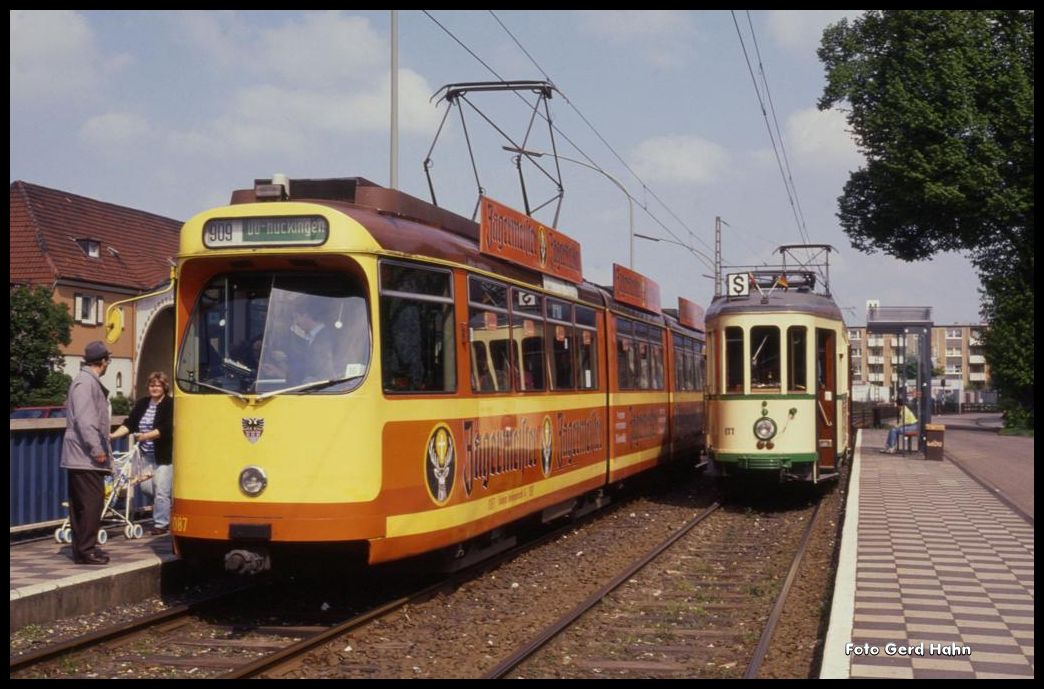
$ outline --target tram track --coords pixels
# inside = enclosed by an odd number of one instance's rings
[[[225,610],[169,620],[160,631],[144,633],[144,641],[102,641],[93,655],[98,662],[85,668],[70,652],[47,661],[63,670],[17,672],[18,676],[253,677],[321,678],[478,677],[488,673],[527,639],[588,597],[601,600],[585,618],[601,615],[615,605],[611,618],[588,629],[610,655],[599,658],[568,649],[571,660],[563,673],[561,648],[541,661],[539,653],[506,675],[534,677],[679,676],[673,656],[693,647],[715,647],[714,665],[683,672],[688,676],[740,676],[757,642],[759,626],[746,622],[753,615],[763,622],[772,606],[766,580],[784,579],[786,566],[769,571],[760,561],[768,541],[782,541],[790,563],[797,538],[792,527],[782,534],[782,521],[800,522],[810,508],[780,507],[774,499],[757,509],[733,505],[710,511],[714,497],[694,484],[674,487],[665,494],[623,499],[593,518],[570,523],[516,549],[445,578],[396,593],[390,582],[379,576],[354,598],[355,609],[336,601],[331,615],[315,615],[311,623],[304,607],[293,613],[262,603],[279,594],[267,593],[236,607],[238,618]],[[638,574],[624,572],[621,562],[662,542],[695,516],[703,520]],[[627,634],[639,653],[631,658],[613,650],[612,627]],[[687,626],[669,620],[694,607],[711,616]],[[746,544],[736,535],[755,528],[763,532],[761,543]],[[635,617],[636,606],[621,591],[645,600],[645,613]],[[613,579],[620,579],[616,594],[594,594]],[[694,538],[673,565],[663,559]],[[673,590],[667,583],[688,580],[688,590]],[[547,643],[544,650],[562,642],[560,636]],[[715,522],[710,535],[700,526]],[[323,601],[318,593],[301,600]],[[345,578],[355,586],[365,587],[358,579]],[[665,580],[652,582],[650,571]]]
[[[753,533],[749,524],[764,516],[721,511],[718,504],[707,510],[647,554],[637,560],[612,581],[487,672],[484,678],[525,677],[757,677],[816,521],[819,504],[789,517],[806,522],[795,549],[793,534],[787,539],[794,551],[787,570],[780,571],[775,557],[768,568],[745,560],[763,547],[752,539],[737,538],[740,533]],[[713,515],[721,541],[700,542],[707,535],[695,526]],[[778,523],[769,533],[757,534],[761,537],[778,538],[781,530]],[[766,596],[776,580],[783,583],[772,600]],[[751,620],[763,623],[760,636]]]
[[[124,644],[147,634],[175,629],[187,623],[193,615],[199,615],[214,607],[224,604],[246,591],[249,587],[239,587],[234,589],[214,594],[193,602],[179,605],[142,617],[95,630],[83,635],[38,648],[10,658],[10,673],[24,673],[51,661],[76,654],[88,653],[102,645]]]
[[[258,587],[248,586],[101,629],[11,658],[11,676],[28,677],[89,676],[102,665],[112,672],[135,670],[137,676],[183,676],[233,678],[280,675],[293,671],[311,649],[391,613],[450,590],[514,557],[557,537],[591,518],[585,517],[578,522],[566,523],[515,547],[421,587],[411,587],[399,596],[403,586],[374,584],[376,593],[369,596],[371,604],[375,598],[379,603],[343,620],[327,619],[315,624],[285,624],[286,615],[264,610],[264,603],[244,603],[236,614],[229,613],[233,596]],[[626,507],[633,497],[611,506],[609,511]],[[271,616],[272,625],[260,622]]]

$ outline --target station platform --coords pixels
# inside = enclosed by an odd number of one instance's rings
[[[169,534],[130,540],[114,529],[101,550],[110,556],[110,562],[105,566],[77,565],[72,560],[71,545],[57,543],[52,539],[12,545],[10,549],[10,630],[14,631],[30,624],[40,624],[63,618],[106,609],[110,606],[136,602],[160,593],[164,583],[178,568]]]
[[[887,430],[860,430],[854,459],[829,629],[824,648],[820,678],[1032,678],[1034,674],[1034,534],[1032,498],[1017,493],[1018,486],[1032,485],[1033,439],[997,436],[995,422],[935,418],[933,422],[946,424],[944,461],[930,461],[921,454],[881,454]],[[965,472],[1000,464],[1012,488],[1013,499],[984,473],[986,481]]]

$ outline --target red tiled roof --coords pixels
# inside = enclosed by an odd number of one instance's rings
[[[53,284],[60,279],[84,281],[97,284],[147,290],[165,282],[169,277],[169,261],[177,254],[180,221],[16,180],[10,188],[10,284]],[[87,257],[76,239],[89,239],[101,242],[99,258]]]

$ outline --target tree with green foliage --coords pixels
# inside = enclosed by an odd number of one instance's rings
[[[839,221],[856,248],[867,253],[880,250],[906,261],[923,260],[941,251],[965,251],[977,268],[982,285],[982,314],[990,326],[983,335],[984,349],[1009,425],[1033,424],[1034,116],[1034,14],[1032,10],[895,10],[866,12],[862,17],[833,24],[825,29],[818,55],[826,67],[827,83],[818,108],[843,107],[866,163],[851,175],[839,200]]]
[[[58,345],[69,345],[73,320],[67,305],[54,303],[49,290],[43,287],[22,287],[11,288],[10,297],[10,407],[48,405],[59,405],[64,403],[71,380],[70,376],[60,372],[64,361]]]

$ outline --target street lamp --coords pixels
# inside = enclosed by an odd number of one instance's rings
[[[706,263],[710,263],[710,259],[707,255],[691,246],[678,241],[640,234],[633,234],[633,237],[639,238],[655,242],[664,242],[677,245],[686,249],[691,253],[702,260]],[[709,275],[702,275],[711,279],[715,278]]]
[[[550,156],[573,163],[600,173],[608,179],[620,189],[626,196],[629,206],[630,261],[629,259],[629,268],[634,269],[634,240],[635,236],[634,229],[634,214],[633,199],[622,183],[614,176],[599,168],[585,162],[557,154],[506,146],[502,146],[503,150],[535,158],[546,156]]]

